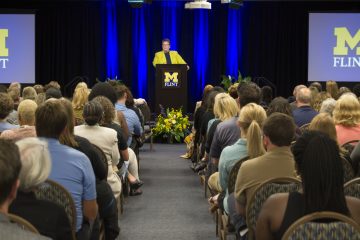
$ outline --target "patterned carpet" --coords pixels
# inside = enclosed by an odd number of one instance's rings
[[[171,145],[163,144],[155,144],[153,153],[149,151],[149,145],[144,145],[140,153],[140,179],[145,182],[142,195],[125,198],[124,213],[120,217],[120,224],[121,230],[119,239],[124,240],[194,240],[209,240],[216,239],[215,232],[215,223],[208,210],[208,205],[204,196],[204,191],[200,184],[199,177],[192,172],[189,167],[189,161],[178,157],[185,152],[185,145],[181,144],[175,144]]]

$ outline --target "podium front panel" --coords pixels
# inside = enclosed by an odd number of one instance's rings
[[[184,113],[187,113],[187,104],[188,100],[187,89],[187,64],[156,64],[156,77],[155,100],[155,108],[157,113],[161,112],[160,111],[160,104],[165,108],[178,108],[182,107]]]

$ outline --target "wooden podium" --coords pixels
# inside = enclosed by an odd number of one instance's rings
[[[182,107],[184,113],[187,113],[187,104],[188,100],[187,87],[187,64],[156,64],[156,75],[155,98],[155,106],[156,112],[160,112],[159,103],[165,108],[178,108]]]

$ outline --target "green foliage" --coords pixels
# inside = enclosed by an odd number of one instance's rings
[[[167,116],[165,118],[161,115],[158,116],[156,124],[154,128],[152,128],[152,133],[153,131],[154,136],[163,136],[161,137],[166,138],[170,137],[173,138],[178,142],[180,142],[182,137],[183,139],[184,137],[185,132],[190,125],[188,118],[188,116],[183,116],[182,109],[177,110],[172,108],[171,110],[167,108],[166,112]]]
[[[247,82],[251,82],[251,78],[252,77],[248,76],[244,78],[243,78],[241,73],[239,70],[237,80],[236,78],[229,75],[230,76],[222,75],[221,77],[222,81],[221,84],[227,92],[228,90],[233,84]]]

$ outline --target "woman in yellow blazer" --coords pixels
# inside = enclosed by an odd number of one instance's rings
[[[155,56],[153,61],[153,65],[155,68],[157,64],[186,64],[186,63],[183,59],[178,53],[177,51],[170,51],[170,40],[168,39],[163,39],[162,42],[162,49],[164,50],[155,53]],[[167,58],[167,53],[170,60],[170,62]],[[188,68],[189,70],[189,65]]]

